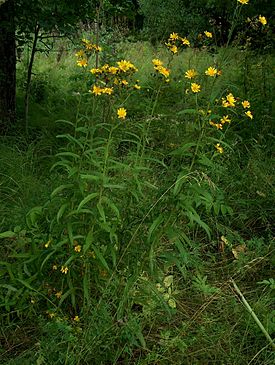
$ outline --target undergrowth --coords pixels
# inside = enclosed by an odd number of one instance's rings
[[[270,336],[275,331],[273,303],[274,283],[272,268],[274,261],[274,240],[272,229],[272,216],[274,209],[273,172],[270,161],[272,157],[272,95],[274,84],[270,71],[273,56],[252,55],[248,50],[241,52],[236,48],[219,49],[209,44],[210,32],[206,32],[205,48],[189,49],[187,39],[171,34],[167,50],[162,46],[154,47],[144,42],[117,44],[109,60],[107,53],[101,57],[111,65],[95,64],[94,52],[100,51],[86,38],[80,46],[88,53],[85,57],[78,49],[68,49],[60,61],[53,56],[38,55],[32,82],[28,137],[22,138],[23,118],[15,136],[3,137],[0,148],[1,244],[0,280],[1,316],[1,364],[61,364],[139,364],[273,364],[275,356],[271,346],[234,289],[232,281],[237,282],[242,292]],[[18,71],[23,76],[18,85],[19,101],[18,118],[23,116],[24,61]],[[176,54],[171,51],[179,39],[185,48]],[[83,68],[75,66],[75,52]]]

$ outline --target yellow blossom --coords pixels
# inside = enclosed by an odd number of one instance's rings
[[[121,79],[121,84],[125,86],[129,85],[128,84],[128,81],[124,79],[122,81]]]
[[[52,270],[56,271],[58,268],[56,264],[55,263],[52,267]]]
[[[201,86],[199,84],[195,83],[191,83],[191,89],[193,93],[197,93],[201,91]]]
[[[68,272],[68,267],[64,266],[66,267],[62,266],[60,270],[62,273],[66,275]]]
[[[218,76],[221,76],[222,74],[222,70],[218,70],[217,73]]]
[[[157,69],[158,72],[167,78],[168,76],[169,78],[170,72],[167,68],[166,68],[162,66],[159,66]]]
[[[233,95],[234,94],[230,93],[226,96],[226,99],[222,98],[222,106],[225,107],[235,107],[236,100]]]
[[[114,91],[112,87],[106,87],[102,89],[102,93],[105,94],[111,95],[113,92]]]
[[[175,54],[176,53],[178,52],[178,49],[176,45],[172,45],[174,46],[171,46],[170,51],[171,49],[171,52]]]
[[[95,45],[94,46],[96,52],[101,52],[102,51],[102,47]]]
[[[81,67],[87,67],[88,64],[87,59],[81,59],[77,61],[77,65]]]
[[[171,40],[175,40],[179,39],[179,37],[178,33],[174,33],[174,31],[171,35],[170,33],[170,38]]]
[[[140,90],[141,88],[142,87],[137,84],[135,84],[134,87],[135,89]]]
[[[96,73],[101,74],[102,72],[102,70],[98,68],[93,68],[89,71],[93,74],[98,74]]]
[[[236,0],[243,5],[246,4],[248,4],[249,0]]]
[[[75,322],[79,322],[80,320],[79,316],[76,315],[73,319]]]
[[[212,38],[213,36],[211,32],[205,31],[204,32],[205,36],[209,38]]]
[[[211,125],[217,128],[217,129],[221,129],[222,130],[223,129],[223,125],[220,123],[216,123],[210,120],[209,123]]]
[[[262,25],[266,25],[267,23],[267,21],[265,17],[260,15],[259,16],[259,21]]]
[[[213,67],[209,67],[205,72],[206,75],[213,77],[217,74],[217,69]]]
[[[78,253],[81,252],[81,247],[82,249],[81,245],[77,245],[74,247],[74,251]]]
[[[221,155],[224,151],[223,147],[220,146],[220,143],[217,143],[215,146],[215,147],[218,153],[219,152]]]
[[[52,241],[51,239],[49,240],[48,240],[46,244],[43,246],[46,248],[48,248],[50,245]]]
[[[220,120],[221,124],[229,123],[232,121],[230,120],[228,115],[225,116],[223,116]]]
[[[119,108],[117,111],[117,115],[119,119],[125,119],[127,114],[127,112],[125,108]]]
[[[253,119],[253,116],[250,110],[249,109],[246,113],[245,111],[246,116],[247,116],[251,119]]]
[[[108,69],[109,73],[114,74],[115,74],[120,70],[116,67],[113,66],[109,67],[109,71]]]
[[[85,52],[83,50],[79,50],[75,55],[77,57],[81,57],[85,56]]]
[[[153,59],[152,62],[155,67],[162,66],[163,64],[163,62],[161,60],[157,59]]]
[[[250,108],[250,102],[246,100],[245,99],[242,103],[243,108]]]
[[[62,291],[58,291],[60,292],[56,292],[55,295],[58,299],[60,299],[62,295]]]
[[[190,46],[190,44],[189,40],[185,37],[183,38],[181,38],[182,43],[185,45]]]
[[[122,60],[117,62],[118,66],[121,71],[126,72],[130,70],[135,71],[137,71],[137,69],[131,62],[124,60]]]
[[[197,74],[197,73],[194,69],[190,69],[185,72],[185,77],[189,79],[190,79],[194,78]]]
[[[93,84],[93,88],[91,92],[97,96],[97,95],[101,95],[102,93],[102,88],[98,87],[100,86],[94,85]]]

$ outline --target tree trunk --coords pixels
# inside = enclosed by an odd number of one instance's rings
[[[14,11],[14,0],[6,0],[5,2],[1,2],[0,9],[0,134],[4,134],[7,130],[15,121],[15,104],[16,82],[16,57],[15,34]]]

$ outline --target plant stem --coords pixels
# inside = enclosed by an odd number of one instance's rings
[[[231,279],[232,285],[233,283],[234,288],[239,296],[243,304],[251,315],[254,320],[261,330],[269,342],[273,349],[274,351],[275,349],[275,344],[274,342],[255,313],[247,301],[242,293],[233,279]]]

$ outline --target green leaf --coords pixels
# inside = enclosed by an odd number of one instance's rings
[[[16,233],[15,233],[11,231],[6,231],[2,233],[0,233],[0,238],[12,238],[16,237]]]
[[[195,109],[185,109],[181,111],[180,110],[177,114],[179,115],[188,114],[199,114],[199,111]]]
[[[152,236],[155,230],[160,226],[164,219],[165,218],[161,215],[159,215],[153,222],[150,227],[149,230],[147,238],[147,243],[150,243],[151,239]]]
[[[79,204],[77,208],[77,212],[78,211],[86,204],[92,200],[99,196],[99,193],[92,193],[90,194],[83,199]]]
[[[64,213],[65,212],[67,207],[68,207],[68,203],[64,203],[63,206],[62,204],[58,211],[56,219],[58,224],[59,222],[60,224],[60,219],[61,219]]]
[[[80,156],[74,153],[70,152],[61,152],[55,155],[58,157],[62,157],[63,156],[68,157],[72,157],[76,159],[80,159]]]
[[[52,198],[64,190],[67,189],[74,187],[74,184],[65,184],[58,186],[56,189],[55,188],[51,194],[51,198]]]
[[[97,208],[100,215],[104,223],[106,223],[106,218],[104,209],[100,202],[97,203]]]
[[[100,251],[96,246],[92,244],[92,247],[95,253],[96,257],[96,259],[98,259],[104,268],[109,272],[110,272],[110,269],[105,259]]]
[[[93,240],[93,230],[90,230],[87,235],[86,238],[85,243],[83,247],[83,253],[86,254],[86,253],[89,249],[92,244]]]

